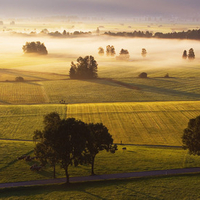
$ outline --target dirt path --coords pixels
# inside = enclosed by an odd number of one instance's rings
[[[97,175],[93,176],[73,177],[70,178],[70,182],[81,182],[94,181],[109,180],[116,179],[135,178],[141,177],[160,176],[175,175],[189,173],[198,173],[200,172],[200,168],[186,168],[182,169],[178,169],[162,170],[153,171],[135,172],[123,173],[115,174]],[[16,187],[29,186],[42,185],[51,184],[64,183],[66,180],[66,178],[61,178],[57,179],[38,180],[21,182],[7,183],[2,183],[0,184],[0,188],[9,188]]]

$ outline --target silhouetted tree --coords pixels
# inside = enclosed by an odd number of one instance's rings
[[[98,50],[98,54],[100,55],[104,55],[104,49],[101,47],[99,47]]]
[[[141,56],[142,55],[144,57],[146,57],[147,53],[147,52],[145,48],[142,48]]]
[[[87,125],[89,126],[90,134],[88,135],[86,147],[89,152],[89,159],[92,167],[91,168],[91,175],[94,175],[94,164],[95,158],[98,153],[103,150],[110,151],[116,150],[117,148],[117,146],[113,146],[113,141],[112,137],[108,131],[107,127],[106,127],[101,123],[99,123],[95,124],[91,123]],[[114,153],[113,151],[112,153]]]
[[[41,162],[42,166],[44,166],[48,164],[53,167],[53,176],[55,179],[56,175],[56,168],[55,168],[57,163],[59,163],[59,158],[55,150],[54,150],[52,141],[47,138],[49,137],[48,134],[51,133],[54,137],[56,136],[58,132],[58,128],[61,121],[59,114],[55,112],[52,112],[52,113],[45,115],[43,121],[45,128],[41,131],[38,130],[34,131],[33,139],[36,143],[36,145],[34,149],[34,152],[36,156],[39,160]]]
[[[185,49],[182,56],[183,59],[187,59],[187,55],[188,57],[187,52]]]
[[[83,153],[86,148],[86,136],[88,133],[88,129],[87,125],[83,122],[79,120],[75,120],[74,118],[70,118],[61,120],[58,114],[54,112],[49,114],[44,117],[44,129],[41,131],[36,130],[34,133],[34,141],[40,141],[36,143],[35,152],[38,157],[39,156],[40,161],[45,164],[49,163],[55,166],[58,162],[65,171],[66,177],[66,183],[69,183],[69,174],[68,169],[69,165],[73,165],[77,166],[77,165],[82,163],[83,159]]]
[[[193,48],[191,48],[188,53],[188,59],[191,60],[195,59],[195,56]]]
[[[98,65],[96,61],[93,56],[85,56],[84,58],[80,57],[77,59],[77,63],[75,65],[74,62],[71,63],[71,67],[69,72],[70,78],[75,79],[86,79],[97,78],[97,67]]]
[[[183,146],[184,149],[188,149],[190,154],[197,155],[199,156],[200,154],[200,116],[196,116],[198,117],[189,120],[188,125],[188,126],[184,131],[182,138]]]
[[[24,44],[22,48],[24,52],[25,53],[35,53],[44,55],[48,54],[47,50],[44,44],[45,43],[42,43],[38,41],[36,42],[26,42],[25,46]]]
[[[114,46],[112,46],[108,45],[107,47],[106,45],[106,55],[109,56],[114,56],[116,54]]]

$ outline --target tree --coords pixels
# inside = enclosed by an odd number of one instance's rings
[[[190,154],[195,155],[200,155],[200,116],[196,116],[198,117],[189,120],[188,125],[188,126],[184,131],[182,138],[183,147],[184,149],[188,149]]]
[[[79,120],[75,120],[74,118],[69,118],[67,119],[62,121],[59,128],[58,134],[55,139],[54,144],[54,148],[57,154],[60,161],[61,167],[65,170],[66,178],[66,183],[69,183],[69,176],[68,169],[69,165],[72,165],[77,166],[78,164],[82,164],[83,160],[83,151],[85,150],[86,140],[86,134],[89,132],[85,123]]]
[[[187,56],[187,51],[185,49],[182,56],[183,59],[187,59],[188,55]]]
[[[48,54],[48,52],[44,44],[45,43],[42,43],[39,41],[35,42],[26,42],[25,46],[24,44],[22,48],[24,52],[24,53],[28,54],[26,53],[35,53],[39,54],[44,55]]]
[[[90,79],[97,78],[97,67],[98,65],[96,61],[93,56],[85,56],[84,58],[80,57],[77,59],[77,63],[76,64],[73,62],[71,63],[71,67],[69,73],[70,78],[75,79]]]
[[[142,48],[141,56],[142,55],[144,57],[146,57],[147,53],[147,52],[145,48]]]
[[[112,46],[108,45],[107,47],[106,45],[106,52],[107,56],[113,56],[117,53],[115,53],[115,49],[114,46]]]
[[[55,166],[58,162],[65,171],[66,177],[66,183],[69,183],[69,176],[68,169],[69,165],[73,165],[77,166],[77,165],[82,163],[84,159],[83,158],[83,152],[86,147],[86,140],[88,132],[87,125],[83,122],[79,120],[75,120],[74,118],[63,119],[61,120],[58,113],[52,112],[54,113],[47,114],[44,118],[44,129],[41,131],[35,130],[33,139],[36,143],[35,152],[37,156],[39,156],[40,161],[45,164],[47,163],[51,164]]]
[[[128,60],[130,56],[128,50],[124,49],[121,49],[120,54],[119,52],[120,55],[116,57],[117,59],[124,60]]]
[[[113,141],[112,137],[108,131],[108,130],[102,123],[98,123],[96,124],[90,123],[88,125],[90,132],[87,139],[87,144],[86,146],[89,154],[89,160],[91,164],[91,175],[94,175],[94,164],[95,158],[98,153],[103,150],[109,151],[116,150],[116,146],[113,146]]]
[[[53,147],[53,145],[50,140],[47,139],[51,132],[51,136],[56,136],[58,132],[58,127],[61,121],[59,114],[55,112],[52,112],[52,113],[45,115],[44,118],[43,122],[45,126],[43,131],[36,130],[34,133],[33,139],[36,143],[36,145],[34,149],[34,152],[36,156],[44,167],[45,165],[50,164],[53,168],[53,176],[55,179],[56,175],[56,171],[55,168],[57,163],[59,162],[59,159],[57,154]]]
[[[189,51],[188,55],[188,59],[191,60],[195,59],[195,56],[193,48],[192,47]]]
[[[100,55],[104,55],[104,49],[101,47],[99,47],[98,50],[98,54]]]

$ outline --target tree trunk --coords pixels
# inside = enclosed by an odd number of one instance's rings
[[[91,175],[95,175],[94,170],[94,165],[95,155],[94,157],[93,155],[92,160],[91,166],[92,165],[91,171]]]
[[[66,178],[66,184],[69,184],[69,177],[68,168],[67,166],[65,170]]]
[[[56,177],[56,173],[55,164],[53,167],[53,176],[55,180]]]

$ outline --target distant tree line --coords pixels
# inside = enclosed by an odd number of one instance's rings
[[[191,30],[179,32],[175,32],[167,33],[157,32],[154,34],[148,31],[144,32],[143,31],[125,32],[116,32],[118,33],[112,32],[106,32],[104,33],[105,35],[114,36],[134,37],[152,38],[157,38],[180,39],[194,39],[199,40],[200,38],[200,29],[196,30]]]

